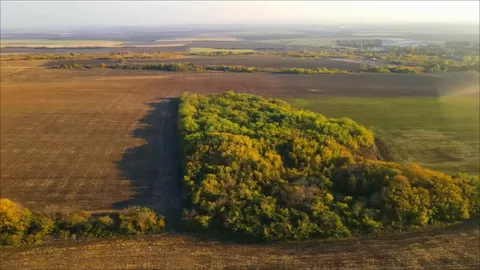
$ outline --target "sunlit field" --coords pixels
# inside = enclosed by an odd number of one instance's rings
[[[349,117],[373,130],[375,134],[386,146],[390,156],[394,161],[417,162],[424,166],[448,172],[466,172],[478,174],[479,170],[479,100],[477,94],[470,97],[443,97],[439,98],[427,97],[404,98],[400,97],[384,98],[324,97],[288,99],[292,104],[324,114],[329,117]]]

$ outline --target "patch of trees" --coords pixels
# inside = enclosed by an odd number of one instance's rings
[[[424,71],[422,67],[408,66],[376,66],[372,67],[362,67],[359,71],[359,72],[370,73],[397,73],[412,74],[416,74],[423,73]]]
[[[51,66],[50,68],[55,69],[89,69],[93,67],[90,65],[82,65],[75,63],[73,64],[64,64]]]
[[[120,236],[127,235],[138,235],[162,232],[165,226],[164,218],[148,208],[139,207],[129,208],[118,212],[110,213],[92,213],[84,211],[65,213],[33,213],[28,209],[21,206],[3,197],[0,201],[0,245],[16,245],[24,243],[36,243],[51,239],[79,239],[84,238]]]
[[[479,178],[462,174],[452,176],[422,168],[414,164],[399,164],[374,160],[374,138],[371,132],[348,118],[330,119],[315,113],[293,108],[285,102],[251,95],[230,93],[206,96],[186,94],[181,97],[179,128],[181,137],[181,149],[184,163],[183,172],[184,221],[189,230],[225,233],[236,237],[267,240],[276,240],[339,237],[423,228],[430,224],[446,223],[468,219],[479,215]]]

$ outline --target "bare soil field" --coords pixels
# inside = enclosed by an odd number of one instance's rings
[[[92,69],[82,70],[47,69],[40,67],[41,61],[6,61],[2,63],[1,84],[1,169],[2,197],[7,197],[35,210],[58,206],[90,210],[101,210],[124,207],[132,204],[149,206],[158,205],[160,211],[178,208],[175,198],[179,188],[176,183],[178,164],[170,163],[171,157],[175,157],[175,124],[171,116],[175,114],[175,100],[164,100],[165,98],[176,97],[185,91],[201,93],[218,93],[230,90],[275,97],[303,97],[307,95],[346,96],[437,96],[449,85],[478,80],[478,76],[457,75],[441,76],[384,74],[326,75],[276,75],[261,73],[231,73],[225,72],[185,73],[133,70]]]
[[[30,247],[0,248],[0,265],[2,269],[478,269],[480,265],[479,252],[480,231],[477,220],[472,222],[445,229],[432,229],[428,231],[393,235],[345,240],[304,243],[249,245],[204,240],[191,236],[172,235],[119,238],[115,239],[74,241],[57,241]]]
[[[190,62],[199,65],[235,65],[252,66],[264,68],[279,68],[283,67],[288,68],[292,67],[303,68],[313,68],[320,67],[344,69],[351,71],[356,71],[363,66],[372,66],[380,64],[372,61],[359,60],[353,61],[346,59],[318,59],[282,57],[271,55],[246,55],[244,56],[233,56],[211,57],[201,57],[189,56],[176,59],[158,59],[153,60],[149,59],[141,60],[127,60],[126,63],[161,63],[184,62]],[[101,63],[114,63],[117,61],[109,61],[98,59],[80,59],[76,60],[58,60],[50,61],[44,64],[45,67],[64,64],[70,65],[75,63],[83,65],[92,65],[97,66]]]
[[[131,205],[146,205],[165,214],[168,209],[179,210],[179,187],[169,183],[178,183],[178,157],[176,160],[176,105],[174,101],[156,99],[171,95],[159,88],[146,86],[145,82],[137,80],[108,80],[94,80],[100,77],[83,77],[72,74],[48,74],[42,69],[31,68],[7,75],[21,83],[9,81],[2,76],[1,93],[1,174],[2,196],[15,200],[33,209],[57,208],[62,207],[92,210],[119,208]],[[154,84],[163,78],[159,76],[145,81]],[[164,159],[173,162],[165,164]]]

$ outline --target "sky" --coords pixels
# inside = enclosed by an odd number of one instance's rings
[[[5,29],[19,28],[34,29],[53,27],[114,26],[148,26],[198,24],[241,24],[314,23],[350,23],[354,22],[371,23],[385,22],[390,23],[423,22],[464,23],[479,23],[479,1],[339,1],[333,2],[323,1],[174,1],[100,1],[7,1],[1,0],[1,27]]]

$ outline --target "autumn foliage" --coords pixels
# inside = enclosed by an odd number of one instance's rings
[[[105,237],[127,235],[138,235],[162,232],[165,226],[164,218],[158,215],[153,211],[144,207],[136,207],[128,208],[118,212],[99,214],[82,211],[71,212],[33,213],[28,209],[7,199],[3,198],[0,201],[0,245],[15,245],[25,243],[36,243],[51,239],[72,239]]]
[[[242,237],[267,240],[278,239],[296,239],[336,237],[420,228],[430,224],[449,222],[469,219],[479,214],[479,178],[466,175],[451,176],[435,171],[424,169],[414,164],[399,164],[375,160],[374,138],[371,132],[349,119],[330,119],[312,112],[295,109],[283,101],[230,92],[225,94],[204,96],[189,94],[182,95],[179,115],[182,153],[184,160],[183,175],[184,209],[183,216],[189,230],[222,232]]]

